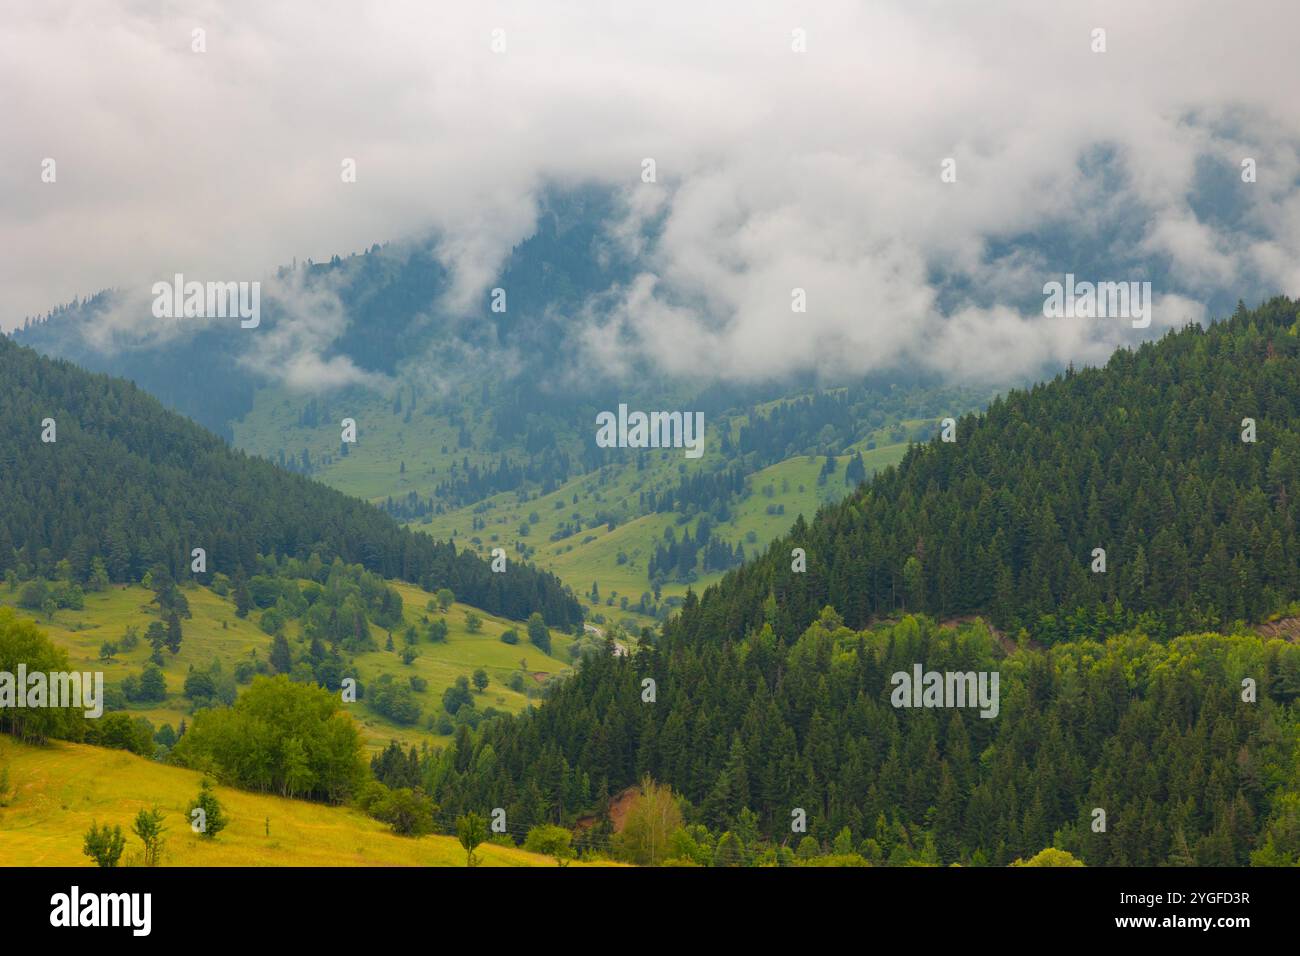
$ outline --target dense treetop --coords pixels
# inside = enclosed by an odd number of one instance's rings
[[[738,570],[671,626],[687,635],[740,635],[762,622],[765,602],[774,597],[776,633],[791,640],[829,603],[854,627],[904,609],[946,617],[980,611],[1014,634],[1023,626],[1039,641],[1116,633],[1138,625],[1159,636],[1219,627],[1235,620],[1257,620],[1300,596],[1300,322],[1295,301],[1279,298],[1206,328],[1191,326],[1133,351],[1119,350],[1104,368],[1067,372],[1049,383],[1009,393],[980,415],[961,418],[954,441],[914,445],[900,466],[886,470],[811,523],[801,520],[760,559]],[[795,546],[807,550],[807,573],[792,573],[790,553]],[[1097,547],[1106,550],[1106,573],[1091,571]],[[1255,420],[1256,442],[1241,440],[1245,418]]]
[[[772,545],[767,554],[695,597],[631,658],[592,658],[533,715],[490,722],[477,737],[463,732],[429,776],[433,794],[447,808],[505,804],[517,822],[570,821],[649,773],[689,799],[692,817],[714,829],[788,837],[792,807],[807,810],[811,834],[826,844],[848,826],[863,855],[878,861],[1008,863],[1054,844],[1093,864],[1297,862],[1300,858],[1300,778],[1296,762],[1300,648],[1280,640],[1202,633],[1289,607],[1300,585],[1295,520],[1300,458],[1300,329],[1295,302],[1278,299],[1207,329],[1189,328],[1113,358],[1104,369],[1068,372],[1050,383],[1014,393],[958,423],[956,442],[914,446],[902,462]],[[1000,672],[1002,708],[994,720],[961,709],[897,709],[890,703],[890,675],[919,663],[936,670]],[[941,630],[926,616],[879,624],[909,610],[942,617],[981,611],[1012,633],[1001,638],[982,624]],[[791,571],[791,549],[807,551],[807,573]],[[1242,418],[1255,418],[1258,442],[1242,442]],[[1106,572],[1092,573],[1093,548],[1107,550]],[[1110,817],[1105,833],[1090,826],[1097,807]],[[656,680],[656,703],[641,699],[644,679]],[[1258,699],[1246,701],[1245,679],[1254,680]]]

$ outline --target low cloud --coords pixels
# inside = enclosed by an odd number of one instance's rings
[[[304,270],[292,270],[263,284],[263,296],[274,316],[244,351],[242,362],[250,369],[266,378],[279,381],[295,391],[321,391],[352,386],[385,389],[391,384],[387,377],[363,370],[344,355],[326,355],[331,345],[347,328],[349,318],[330,279],[323,278],[307,283]]]
[[[8,92],[0,190],[0,328],[101,287],[138,288],[172,272],[250,280],[295,257],[323,259],[391,239],[434,235],[453,282],[440,311],[467,311],[494,279],[511,248],[534,231],[545,190],[596,182],[620,194],[627,215],[607,225],[611,244],[637,255],[637,277],[593,300],[575,330],[588,363],[609,370],[640,358],[691,378],[744,380],[815,371],[831,378],[912,363],[967,378],[996,380],[1062,361],[1098,361],[1134,335],[1124,322],[1069,323],[1041,316],[1041,284],[1070,271],[1095,281],[1153,280],[1157,303],[1151,334],[1184,315],[1204,318],[1241,294],[1300,293],[1300,69],[1290,48],[1300,15],[1290,2],[1262,0],[1242,7],[1206,0],[1074,4],[788,3],[382,3],[188,4],[153,13],[128,0],[91,7],[53,0],[10,15],[0,42],[0,83]],[[285,320],[261,331],[247,362],[294,385],[385,384],[327,349],[349,319],[326,290],[280,289]],[[57,159],[57,183],[40,182],[43,157]],[[791,312],[792,289],[806,290],[807,312]],[[640,181],[644,158],[656,160],[657,183]],[[356,160],[357,182],[341,182],[342,160]],[[1241,181],[1243,159],[1256,161],[1257,182]],[[793,30],[806,30],[807,53],[792,51]],[[956,183],[940,181],[944,159],[955,160]],[[1106,30],[1106,53],[1092,52],[1094,29]],[[206,53],[191,52],[196,28],[206,30]]]

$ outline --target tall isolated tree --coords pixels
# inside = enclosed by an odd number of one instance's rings
[[[143,866],[154,867],[160,865],[165,839],[163,835],[167,828],[163,825],[164,813],[156,806],[149,810],[140,809],[131,829],[144,845],[142,860]]]
[[[288,674],[292,668],[292,654],[286,638],[283,633],[276,633],[270,654],[270,663],[277,673]]]
[[[178,653],[182,642],[182,631],[179,616],[174,610],[168,614],[166,637],[166,645],[173,655]]]
[[[474,867],[478,865],[479,861],[475,853],[476,848],[486,841],[488,835],[487,824],[484,818],[471,811],[457,819],[456,824],[457,835],[460,843],[467,853],[467,867]]]
[[[236,571],[233,582],[234,597],[237,617],[245,618],[254,605],[243,569],[239,567]]]

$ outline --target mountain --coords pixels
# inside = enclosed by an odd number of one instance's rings
[[[549,623],[568,629],[581,621],[581,609],[557,578],[516,561],[501,575],[475,556],[404,528],[368,504],[229,448],[221,439],[163,406],[133,385],[43,357],[6,339],[0,342],[0,571],[54,578],[56,562],[67,558],[73,582],[86,582],[99,558],[113,582],[135,581],[159,562],[177,579],[190,574],[191,550],[206,549],[205,584],[213,574],[252,573],[259,554],[306,558],[315,552],[326,565],[336,557],[387,577],[452,589],[460,600],[518,620],[538,610]]]
[[[147,301],[121,289],[104,292],[30,323],[13,338],[42,352],[124,378],[248,452],[378,505],[402,522],[487,558],[495,547],[556,573],[602,623],[632,634],[675,611],[689,587],[707,585],[760,551],[796,517],[843,498],[867,475],[902,458],[908,442],[932,436],[940,419],[983,407],[994,393],[903,370],[833,384],[810,377],[744,384],[693,381],[617,355],[593,361],[583,338],[641,266],[611,236],[620,208],[609,191],[578,189],[548,193],[534,234],[515,247],[487,286],[506,292],[504,311],[495,311],[491,294],[467,304],[460,300],[437,236],[284,267],[267,279],[260,325],[248,331],[223,320],[158,321]],[[595,416],[623,404],[634,410],[691,410],[705,415],[706,440],[702,458],[597,446]],[[357,422],[357,442],[340,441],[344,418]],[[309,383],[288,370],[309,359]]]
[[[886,863],[1005,863],[1053,844],[1094,865],[1300,863],[1299,646],[1234,626],[1232,635],[1205,633],[1233,619],[1297,613],[1294,505],[1300,448],[1300,328],[1296,303],[1281,297],[1215,325],[1172,332],[1159,342],[996,401],[984,415],[962,417],[953,443],[936,438],[774,543],[765,554],[695,597],[632,655],[593,659],[534,715],[491,722],[477,737],[459,733],[430,778],[441,807],[471,806],[491,795],[527,823],[604,810],[611,796],[648,774],[688,799],[699,840],[716,849],[787,841],[801,809],[816,840]],[[923,670],[1000,675],[1000,707],[994,716],[970,708],[900,709],[895,678]],[[982,613],[1019,634],[1015,640],[978,620],[942,626],[929,616]],[[794,548],[806,549],[807,571],[791,567]],[[1254,418],[1256,442],[1243,441],[1243,418]],[[1106,569],[1093,571],[1096,546],[1107,549]]]
[[[266,340],[280,334],[293,346],[275,356],[292,362],[314,347],[322,364],[340,361],[370,381],[397,376],[404,365],[419,367],[421,381],[431,377],[477,383],[482,379],[469,366],[487,367],[490,354],[502,354],[502,368],[519,366],[530,371],[506,398],[517,409],[571,405],[563,389],[552,391],[544,383],[576,372],[570,322],[587,298],[629,278],[629,262],[603,235],[616,201],[610,192],[587,189],[552,194],[540,213],[537,230],[510,254],[493,284],[509,290],[506,310],[495,311],[488,296],[471,306],[455,299],[451,275],[440,259],[440,236],[370,247],[357,254],[284,266],[263,279],[262,316],[255,332],[221,320],[161,321],[150,316],[150,299],[137,289],[109,289],[26,322],[14,338],[45,353],[134,381],[169,406],[229,439],[232,424],[251,409],[256,389],[276,382],[280,369],[264,364]],[[320,312],[335,309],[343,319],[337,326],[320,326]]]
[[[774,597],[778,632],[794,635],[830,603],[855,627],[904,608],[940,616],[987,612],[996,626],[1045,642],[1110,634],[1138,626],[1158,637],[1259,619],[1300,596],[1300,504],[1300,321],[1294,301],[1280,297],[1208,328],[1191,326],[1133,351],[1119,350],[1104,369],[1071,370],[1049,383],[1013,392],[956,424],[956,442],[933,441],[912,448],[901,463],[806,527],[801,524],[715,593],[704,595],[697,612],[679,624],[687,632],[744,633],[762,622],[764,600]],[[809,557],[806,575],[790,575],[790,550],[802,546]],[[1093,571],[1097,547],[1105,551],[1105,573]],[[1251,419],[1254,441],[1242,439]]]

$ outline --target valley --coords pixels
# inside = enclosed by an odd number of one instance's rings
[[[530,481],[526,442],[504,442],[493,434],[494,404],[481,405],[484,390],[463,389],[456,400],[426,400],[417,387],[401,386],[391,400],[353,391],[323,401],[306,401],[279,390],[258,391],[252,412],[234,425],[235,443],[253,453],[297,467],[308,461],[312,477],[385,508],[413,530],[455,542],[485,559],[499,546],[512,558],[532,561],[564,580],[590,613],[634,636],[641,627],[656,626],[693,588],[698,591],[719,580],[728,568],[694,567],[686,576],[669,571],[652,578],[648,565],[668,533],[697,535],[699,516],[708,514],[713,537],[754,557],[801,513],[810,520],[821,506],[841,500],[861,480],[901,460],[909,442],[934,433],[943,407],[918,393],[917,406],[934,408],[931,418],[905,418],[854,427],[857,436],[769,464],[740,450],[741,434],[753,418],[808,396],[761,403],[715,419],[709,426],[711,449],[702,460],[683,459],[680,450],[620,449],[605,453],[588,471],[574,471],[596,432],[552,415],[529,417],[528,434],[541,430],[554,437],[553,452],[570,463],[568,472]],[[681,503],[666,511],[655,511],[646,498],[671,492],[684,480],[734,470],[744,475],[740,493]],[[492,493],[490,486],[464,500],[449,489],[457,476],[502,467],[502,462],[518,462],[511,489]],[[341,455],[338,422],[346,415],[358,421],[358,442]],[[856,456],[863,463],[859,478],[845,474]],[[961,402],[974,402],[974,391],[953,395]]]

